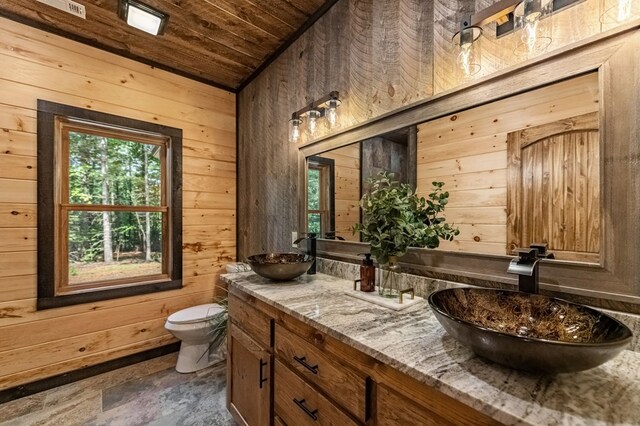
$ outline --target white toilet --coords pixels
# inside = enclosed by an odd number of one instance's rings
[[[187,308],[174,313],[169,316],[165,324],[165,328],[182,341],[176,367],[176,370],[181,373],[190,373],[207,367],[225,359],[226,351],[226,345],[222,344],[220,350],[216,350],[214,354],[209,354],[209,343],[210,339],[209,332],[210,328],[209,319],[224,311],[223,307],[215,303],[211,303]]]

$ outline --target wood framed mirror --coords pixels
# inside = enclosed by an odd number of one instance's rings
[[[541,58],[527,62],[456,90],[447,92],[328,137],[302,145],[299,154],[300,199],[304,200],[306,176],[305,158],[391,131],[439,119],[497,101],[566,81],[594,76],[599,92],[597,137],[592,135],[594,128],[574,129],[585,133],[587,141],[596,137],[600,144],[598,167],[587,161],[586,173],[597,174],[598,184],[601,188],[598,212],[580,211],[579,216],[586,214],[590,241],[583,251],[582,241],[573,241],[574,247],[562,245],[560,251],[566,252],[561,260],[543,262],[541,266],[541,288],[546,291],[603,301],[604,306],[640,305],[640,235],[635,224],[635,218],[640,210],[640,180],[638,176],[640,105],[636,96],[640,89],[640,35],[637,22],[570,46]],[[509,257],[506,253],[482,254],[448,250],[411,249],[402,261],[406,270],[433,277],[490,285],[514,285],[516,280],[505,273]],[[326,240],[318,243],[319,255],[352,262],[363,249],[362,243]],[[509,155],[508,173],[518,175],[522,186],[522,159],[523,153],[529,162],[534,161],[545,143],[543,138],[537,138],[534,144],[520,145],[520,157],[518,161],[515,148]],[[516,232],[515,212],[529,207],[514,196],[509,198],[504,208],[511,231],[508,244],[520,245],[522,233],[539,232],[520,227]],[[593,156],[593,148],[574,148],[574,165],[580,155]],[[547,140],[562,137],[562,132],[545,134]],[[514,130],[511,139],[528,137]],[[542,150],[542,155],[556,155],[553,150]],[[553,224],[553,217],[547,225],[540,225],[540,230]],[[570,256],[576,252],[584,253],[583,257]],[[596,111],[581,111],[576,117]],[[536,166],[544,172],[544,161]],[[592,203],[587,194],[584,203]],[[545,132],[543,126],[535,131]],[[533,218],[530,226],[537,226]],[[300,223],[301,230],[307,223]]]

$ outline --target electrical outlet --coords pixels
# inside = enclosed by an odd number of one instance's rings
[[[298,233],[296,231],[292,231],[291,241],[292,247],[296,247],[297,246],[293,243],[297,240],[298,236]]]

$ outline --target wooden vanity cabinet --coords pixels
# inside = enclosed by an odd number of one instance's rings
[[[271,348],[271,319],[246,303],[234,297],[229,297],[229,314],[227,374],[227,406],[237,424],[249,426],[268,426],[272,425],[273,365],[273,356]]]
[[[243,293],[229,296],[229,311],[230,315],[228,369],[228,408],[238,424],[252,426],[274,425],[279,426],[343,426],[467,425],[497,425],[496,421],[389,366],[326,334]]]

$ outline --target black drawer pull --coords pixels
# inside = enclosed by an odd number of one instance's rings
[[[293,398],[293,402],[299,407],[310,417],[317,422],[318,418],[318,409],[312,410],[309,409],[305,404],[305,399],[299,400],[295,398]]]
[[[318,374],[318,365],[312,365],[314,366],[309,365],[306,361],[306,357],[302,357],[294,356],[293,359],[299,363],[308,370],[314,374]]]
[[[263,367],[267,365],[267,362],[260,359],[259,372],[259,385],[260,389],[262,389],[264,381],[265,382],[269,380],[266,378],[264,378]]]

